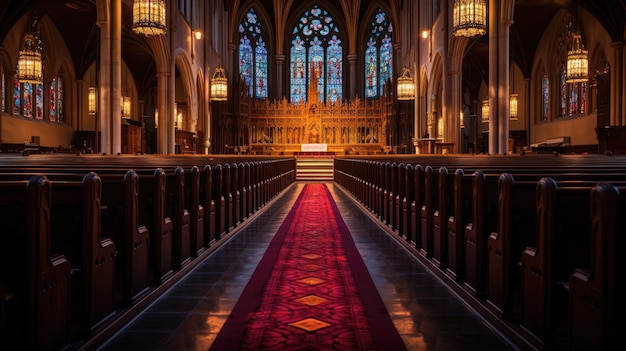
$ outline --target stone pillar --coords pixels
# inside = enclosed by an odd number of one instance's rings
[[[350,77],[350,83],[349,81],[350,86],[348,99],[353,100],[357,97],[358,93],[357,88],[358,90],[357,77],[358,77],[357,72],[357,62],[358,56],[354,54],[348,54],[347,57],[349,67]]]
[[[509,128],[509,29],[512,23],[512,9],[514,2],[509,1],[489,0],[489,101],[489,154],[506,154],[508,150]]]
[[[98,94],[98,105],[99,127],[96,128],[100,131],[100,152],[110,154],[111,152],[111,129],[110,125],[111,117],[111,99],[112,95],[111,90],[111,39],[110,35],[112,22],[100,19],[97,23],[100,29],[100,64]],[[110,18],[109,14],[102,14],[97,18]],[[109,7],[105,11],[110,12]]]
[[[111,129],[110,154],[116,154],[121,152],[121,66],[122,62],[121,55],[121,49],[122,31],[121,27],[122,7],[121,0],[112,0],[111,3],[111,88],[111,109],[110,113],[111,119],[109,124]]]
[[[611,79],[610,88],[611,93],[610,100],[610,124],[613,126],[621,126],[626,125],[625,105],[623,101],[626,91],[624,87],[626,83],[626,78],[624,77],[624,69],[626,62],[624,52],[624,41],[611,43],[613,50],[613,56],[615,64],[611,66],[610,79]]]
[[[275,58],[276,74],[275,72],[276,80],[274,81],[275,87],[275,97],[279,100],[283,98],[284,94],[283,89],[283,64],[285,60],[285,55],[277,54],[273,57]]]
[[[168,88],[169,74],[166,72],[159,72],[157,75],[157,109],[159,117],[158,119],[157,136],[157,154],[165,154],[169,153],[168,138],[168,123],[171,113],[168,108]]]
[[[460,124],[460,116],[463,110],[462,77],[462,71],[451,71],[449,75],[450,85],[450,109],[448,112],[448,117],[445,123],[444,142],[454,142],[455,144],[451,151],[451,152],[460,153],[462,149],[462,141],[463,143]]]

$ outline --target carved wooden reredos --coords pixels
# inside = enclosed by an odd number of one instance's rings
[[[328,144],[328,151],[333,151],[337,153],[352,152],[380,152],[387,144],[388,121],[393,116],[393,104],[383,100],[365,101],[358,100],[350,102],[331,104],[314,103],[298,104],[289,103],[285,100],[271,103],[267,101],[252,101],[249,120],[249,144],[252,152],[285,152],[300,151],[301,144],[312,143]]]
[[[290,154],[301,151],[302,144],[326,144],[328,151],[337,154],[355,153],[364,154],[372,154],[394,152],[404,153],[409,151],[413,134],[412,110],[410,106],[400,107],[399,103],[388,94],[379,99],[356,100],[332,103],[318,102],[317,90],[313,88],[308,91],[309,101],[297,103],[290,102],[285,99],[276,101],[251,99],[246,93],[248,89],[241,85],[232,100],[234,116],[216,106],[214,117],[217,121],[212,137],[214,152],[248,152],[258,154]]]

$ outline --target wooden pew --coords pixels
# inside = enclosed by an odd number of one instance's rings
[[[191,261],[191,223],[192,219],[190,215],[189,209],[185,207],[185,170],[181,167],[176,167],[173,174],[166,175],[166,198],[165,215],[172,220],[172,263],[174,269],[180,269]],[[197,224],[198,218],[193,219]]]
[[[590,238],[591,223],[589,198],[593,188],[592,184],[562,182],[558,183],[551,178],[547,177],[541,179],[537,184],[536,208],[537,214],[536,237],[534,245],[525,248],[521,256],[522,278],[522,325],[542,340],[546,347],[554,347],[562,340],[567,339],[568,296],[565,287],[571,273],[579,266],[589,262],[589,252],[587,248]]]
[[[420,250],[420,254],[428,259],[432,259],[433,249],[433,211],[437,204],[436,190],[437,181],[434,175],[434,171],[432,167],[426,166],[424,170],[424,185],[423,189],[424,195],[424,201],[421,208],[420,215],[421,237]]]
[[[201,176],[199,166],[192,166],[190,172],[186,172],[185,189],[185,208],[189,209],[191,221],[190,222],[190,249],[191,257],[194,258],[198,257],[208,246],[208,244],[205,246],[204,234],[207,223],[208,225],[205,214],[205,207],[201,204],[200,197],[202,192],[201,187]]]
[[[502,318],[511,320],[519,318],[520,310],[521,272],[519,264],[519,256],[525,247],[530,245],[535,228],[536,218],[535,182],[516,182],[513,176],[508,173],[503,173],[498,180],[498,224],[497,231],[490,233],[488,240],[488,273],[487,302]]]
[[[432,226],[433,234],[433,255],[432,259],[434,263],[438,268],[443,269],[447,268],[448,260],[448,226],[449,216],[452,211],[452,197],[453,177],[449,175],[448,171],[446,167],[439,167],[438,178],[436,185],[437,206],[433,208],[433,222]]]
[[[171,218],[166,216],[166,174],[162,168],[156,168],[152,175],[147,175],[140,178],[139,183],[139,222],[146,225],[150,234],[150,245],[151,281],[153,285],[158,285],[173,275],[173,226]]]
[[[241,195],[240,180],[239,175],[240,173],[239,166],[237,163],[233,163],[230,165],[231,171],[231,178],[230,189],[229,191],[233,198],[232,209],[232,226],[235,227],[241,224]]]
[[[478,298],[483,300],[486,296],[487,274],[488,270],[487,261],[487,243],[489,235],[496,230],[497,222],[497,201],[492,199],[497,199],[497,182],[492,179],[488,179],[482,171],[475,171],[472,176],[472,214],[471,221],[465,226],[465,279],[464,286]]]
[[[405,174],[405,182],[404,180],[405,188],[405,195],[402,201],[403,221],[403,235],[406,241],[410,243],[413,239],[412,240],[413,228],[413,224],[411,218],[411,204],[413,204],[415,192],[414,187],[414,170],[413,165],[409,164],[405,166],[404,176]]]
[[[200,196],[202,200],[202,205],[205,210],[205,219],[203,237],[203,247],[209,247],[216,241],[216,203],[213,197],[215,193],[213,189],[213,174],[211,165],[205,165],[201,179],[203,184],[200,188]]]
[[[3,229],[3,235],[0,247],[0,283],[1,299],[0,348],[4,350],[30,349],[43,350],[59,350],[70,343],[70,311],[71,265],[64,255],[50,253],[50,233],[51,183],[43,176],[33,176],[29,181],[0,181],[0,219]]]
[[[414,189],[413,201],[411,204],[411,226],[412,230],[409,241],[415,246],[417,250],[421,250],[423,230],[421,223],[421,215],[420,213],[425,200],[424,199],[425,195],[424,186],[424,170],[420,164],[414,166],[412,175],[410,175],[413,180],[413,191]]]
[[[453,203],[452,212],[448,220],[448,251],[446,272],[457,282],[463,282],[465,278],[465,271],[466,267],[465,256],[465,237],[464,233],[467,225],[471,220],[472,216],[472,183],[473,179],[470,175],[466,176],[462,169],[457,169],[454,174],[453,178],[452,203]]]
[[[51,231],[51,249],[55,252],[59,252],[65,255],[72,264],[72,317],[75,322],[78,335],[91,335],[103,326],[113,315],[115,304],[115,261],[116,247],[112,240],[101,236],[101,206],[102,182],[99,176],[93,172],[88,172],[81,181],[54,181],[52,185],[52,194],[50,215]]]
[[[231,232],[234,228],[234,222],[233,207],[234,195],[232,192],[232,178],[231,165],[227,163],[223,165],[222,164],[223,180],[221,191],[225,201],[224,217],[225,221],[224,223],[226,232]]]
[[[226,225],[225,221],[226,219],[226,200],[224,193],[223,169],[221,164],[218,164],[212,167],[213,183],[213,197],[215,204],[215,239],[219,240],[225,235]]]
[[[116,245],[116,294],[122,306],[131,306],[148,291],[150,282],[150,234],[145,224],[139,224],[138,213],[139,196],[138,189],[139,177],[135,171],[129,170],[123,175],[113,175],[105,176],[102,185],[102,197],[101,201],[102,217],[102,236],[111,238]]]
[[[404,218],[405,212],[403,206],[404,200],[406,197],[406,166],[403,162],[397,165],[396,179],[397,177],[396,186],[395,204],[394,208],[395,218],[394,217],[395,232],[400,236],[404,236],[405,232],[405,222]]]
[[[596,185],[591,193],[591,222],[590,261],[588,265],[578,267],[569,278],[570,313],[569,348],[575,350],[625,349],[626,343],[623,334],[622,321],[626,312],[626,303],[624,297],[626,291],[622,280],[626,273],[626,260],[622,252],[626,242],[624,234],[626,223],[624,216],[626,212],[626,201],[623,194],[624,188],[618,188],[611,184],[604,183]]]

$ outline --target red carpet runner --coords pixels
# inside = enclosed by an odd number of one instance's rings
[[[396,330],[331,196],[326,186],[322,184],[307,184],[304,188],[287,217],[275,236],[236,305],[213,344],[211,350],[383,350],[394,351],[407,349]]]

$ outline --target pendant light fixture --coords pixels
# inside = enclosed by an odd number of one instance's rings
[[[580,33],[571,35],[571,44],[570,49],[567,54],[567,62],[566,83],[576,83],[588,81],[588,52],[584,47]]]
[[[167,32],[166,19],[166,4],[165,0],[135,0],[133,6],[133,20],[132,29],[135,33],[147,36],[163,35]]]
[[[224,68],[216,68],[213,78],[211,80],[211,90],[210,101],[226,101],[228,97],[228,81],[225,75]]]
[[[27,34],[24,39],[23,49],[19,51],[18,62],[18,70],[17,77],[20,82],[23,83],[42,84],[43,80],[42,63],[42,56],[39,48],[38,41],[33,34]]]
[[[402,76],[399,77],[397,83],[397,100],[413,100],[415,96],[415,90],[414,81],[410,74],[409,69],[405,67]]]
[[[453,10],[453,35],[458,36],[470,37],[486,34],[487,9],[485,0],[455,0]]]

